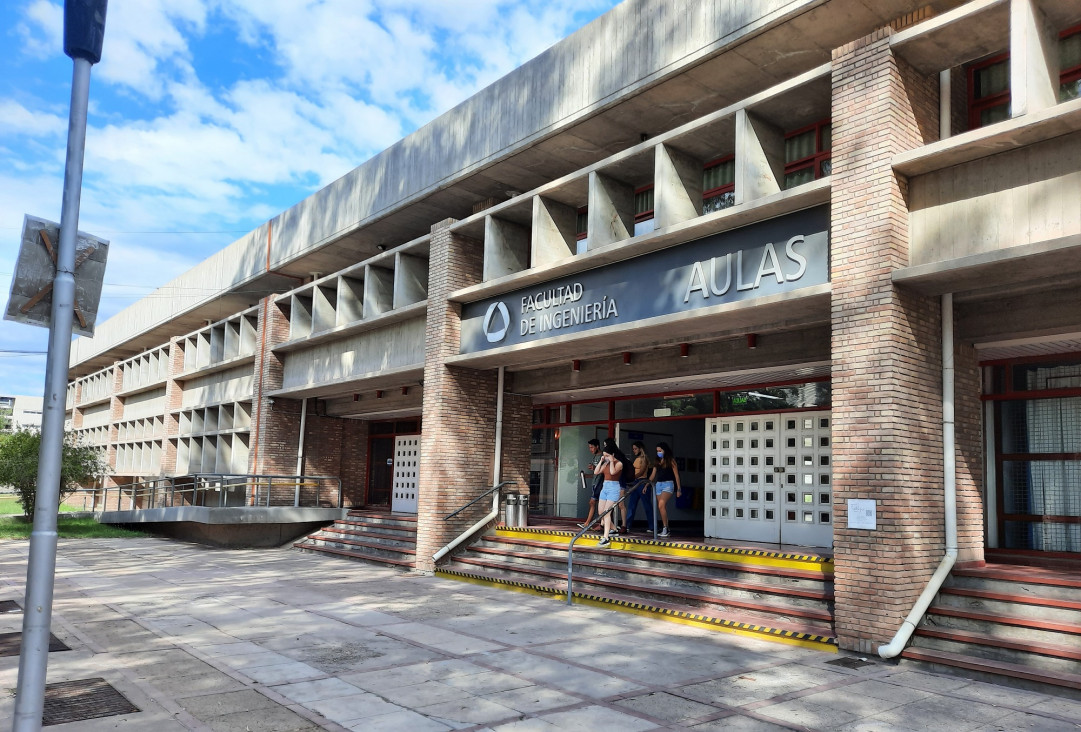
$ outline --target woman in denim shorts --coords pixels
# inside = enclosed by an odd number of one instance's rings
[[[612,515],[605,513],[620,499],[621,491],[619,476],[622,469],[622,455],[613,439],[607,438],[604,443],[602,450],[602,456],[594,470],[595,475],[603,475],[604,481],[598,504],[598,512],[604,516],[603,523],[603,535],[597,546],[606,547],[610,545],[609,535],[612,530],[613,522]]]
[[[654,484],[657,496],[657,504],[659,515],[663,524],[663,530],[658,533],[659,537],[670,537],[667,504],[672,497],[674,492],[677,497],[681,495],[681,487],[677,466],[670,447],[666,442],[660,442],[656,447],[657,461],[649,480]]]

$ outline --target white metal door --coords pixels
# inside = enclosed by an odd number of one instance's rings
[[[393,477],[392,508],[393,512],[417,513],[417,493],[420,435],[413,436],[398,436],[395,440],[395,452]]]
[[[829,411],[794,415],[772,414],[706,419],[707,484],[705,506],[705,536],[738,540],[828,546],[832,544],[831,440]]]

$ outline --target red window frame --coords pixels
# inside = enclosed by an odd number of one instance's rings
[[[588,206],[584,206],[577,209],[576,216],[576,230],[578,225],[578,217],[584,216],[588,216]],[[576,240],[579,241],[586,239],[588,236],[588,219],[587,221],[587,225],[585,229],[581,231],[576,231]]]
[[[813,166],[813,179],[816,180],[822,177],[822,163],[830,160],[832,144],[828,149],[822,149],[822,134],[823,128],[830,127],[832,123],[831,118],[826,118],[785,134],[785,141],[811,131],[815,131],[815,152],[811,155],[785,164],[784,175],[786,179],[791,174]]]
[[[734,182],[725,184],[703,191],[703,203],[726,193],[734,192]],[[707,162],[703,167],[703,172],[726,163],[734,160],[734,154],[732,154]]]
[[[647,210],[642,212],[635,212],[634,220],[635,224],[649,220],[654,218],[655,208],[653,208]],[[642,186],[634,190],[635,199],[637,199],[638,194],[653,190],[654,188],[654,184],[647,184],[649,185]],[[654,201],[654,207],[655,207],[655,199]]]
[[[969,129],[979,129],[980,113],[989,108],[997,106],[1003,103],[1009,104],[1011,95],[1009,87],[1003,92],[978,99],[975,98],[975,72],[1001,62],[1008,61],[1010,57],[1008,51],[977,62],[966,67],[968,114]],[[1060,70],[1059,86],[1081,80],[1081,63],[1072,67]],[[1081,25],[1076,25],[1059,32],[1060,41],[1081,32]]]

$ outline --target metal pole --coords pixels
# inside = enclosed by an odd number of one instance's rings
[[[493,472],[492,485],[500,484],[501,478],[502,427],[503,423],[504,391],[505,377],[505,367],[501,365],[498,369],[497,386],[497,396],[495,426],[495,451],[493,465]]]
[[[299,506],[301,487],[301,480],[299,477],[303,475],[306,424],[307,404],[308,399],[306,396],[302,401],[302,408],[300,422],[300,433],[298,445],[298,449],[296,469],[297,480],[295,488],[295,496],[294,505]]]
[[[75,290],[74,272],[85,142],[91,63],[87,58],[74,58],[66,164],[56,271],[53,285],[50,334],[47,360],[35,513],[30,541],[20,658],[13,732],[40,730],[43,712],[50,633],[57,541],[57,522],[66,403],[67,376],[72,332]]]

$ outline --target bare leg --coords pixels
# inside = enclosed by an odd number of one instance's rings
[[[627,507],[626,490],[621,491],[621,495],[624,499],[620,505],[619,509],[622,519],[622,527],[626,529],[628,526],[628,514]]]
[[[584,521],[586,527],[589,527],[591,522],[593,519],[597,505],[597,499],[591,498],[589,504],[589,509],[585,523]]]
[[[659,515],[664,529],[668,529],[667,503],[673,494],[669,492],[659,493],[657,498]]]
[[[612,527],[612,514],[605,512],[613,505],[614,501],[605,500],[601,500],[598,507],[599,513],[604,514],[603,523],[603,538],[607,540]]]

